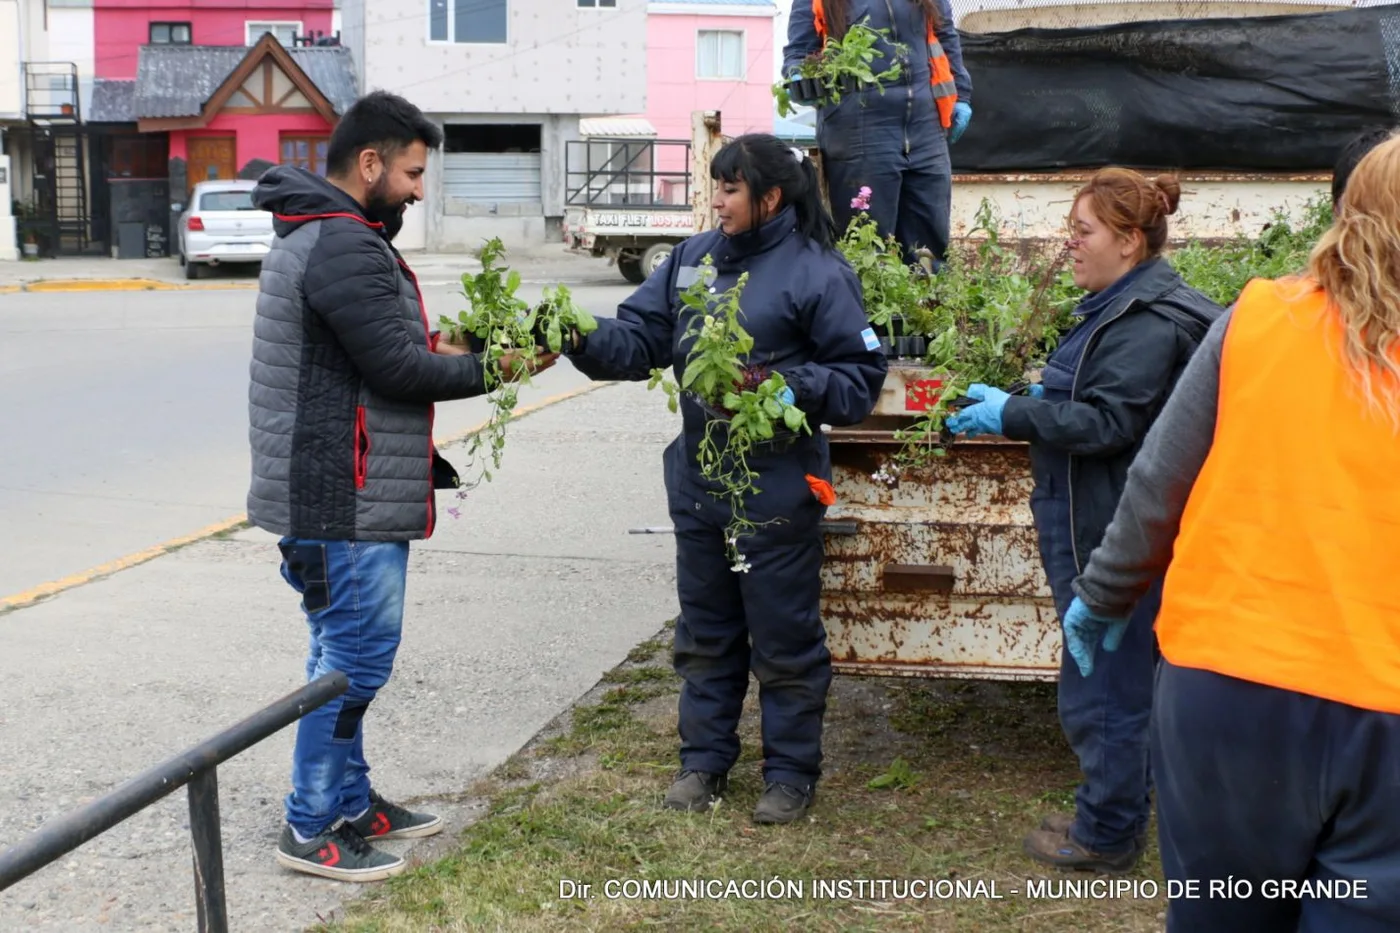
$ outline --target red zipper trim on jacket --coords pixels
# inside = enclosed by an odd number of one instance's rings
[[[435,448],[433,437],[433,427],[435,420],[435,405],[429,403],[429,437],[428,441],[429,481],[429,489],[426,500],[427,510],[427,525],[424,537],[431,537],[435,528],[435,499],[436,491],[433,487],[433,472]],[[435,347],[426,310],[426,303],[416,275],[402,258],[396,255],[396,261],[408,276],[414,287],[419,302],[420,314],[425,330],[426,341],[431,352]]]
[[[366,422],[366,407],[357,405],[354,441],[354,477],[356,489],[363,489],[366,484],[367,478],[370,443]]]
[[[384,224],[379,222],[372,222],[357,214],[350,212],[332,212],[321,214],[297,215],[287,215],[274,213],[274,217],[285,222],[297,223],[323,219],[338,218],[344,218],[356,221],[376,230],[383,230]]]

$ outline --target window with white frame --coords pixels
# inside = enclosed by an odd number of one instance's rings
[[[503,44],[507,42],[508,0],[426,0],[428,6],[429,40],[435,42],[450,42],[464,44]]]
[[[297,36],[301,35],[302,21],[246,21],[246,44],[252,46],[260,39],[264,33],[272,33],[279,43],[286,47],[292,47]]]
[[[744,31],[700,30],[697,35],[697,77],[704,79],[743,79],[746,72],[744,65]]]

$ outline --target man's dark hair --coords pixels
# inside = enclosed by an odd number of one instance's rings
[[[1350,176],[1356,166],[1371,149],[1390,138],[1394,130],[1387,128],[1374,128],[1358,135],[1347,143],[1335,163],[1331,188],[1334,212],[1340,202]]]
[[[417,107],[398,95],[380,90],[367,94],[356,101],[340,119],[329,140],[327,156],[327,171],[329,175],[342,176],[352,169],[356,159],[364,149],[374,149],[387,164],[399,152],[416,141],[421,141],[430,149],[437,149],[443,142],[443,133]]]

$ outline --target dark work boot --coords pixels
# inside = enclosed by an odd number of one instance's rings
[[[701,811],[709,809],[727,790],[727,776],[697,771],[683,770],[670,787],[663,802],[663,807],[685,811]]]
[[[1045,817],[1038,828],[1058,834],[1068,835],[1075,818],[1075,814],[1056,813]],[[1147,847],[1147,837],[1145,833],[1135,836],[1135,843],[1139,852],[1145,851]]]
[[[1067,832],[1038,829],[1028,834],[1023,841],[1023,849],[1032,859],[1062,870],[1113,873],[1128,871],[1135,865],[1141,854],[1141,849],[1136,845],[1127,852],[1119,854],[1105,854],[1092,851],[1081,845]]]
[[[770,782],[766,787],[753,813],[753,822],[763,824],[780,824],[796,821],[806,814],[811,805],[814,793],[811,788],[801,788],[778,782]]]

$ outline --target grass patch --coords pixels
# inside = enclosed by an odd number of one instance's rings
[[[1021,853],[1020,840],[1049,811],[1070,805],[1078,771],[1058,729],[1053,685],[839,677],[834,681],[825,734],[826,770],[810,820],[790,827],[755,827],[749,814],[762,789],[756,684],[752,686],[740,729],[744,747],[726,799],[709,814],[664,812],[659,804],[678,762],[675,718],[676,677],[662,667],[623,667],[605,678],[596,701],[575,709],[563,734],[536,742],[516,756],[541,774],[562,756],[575,756],[561,778],[524,783],[495,793],[487,815],[463,832],[457,852],[374,889],[325,931],[368,933],[665,929],[771,931],[1071,931],[1087,933],[1159,930],[1165,900],[1030,897],[1029,880],[1067,878],[1042,870]],[[964,883],[965,898],[898,899],[891,890],[815,890],[816,880],[854,882],[861,879]],[[677,881],[747,885],[728,897],[675,897]],[[655,897],[631,897],[618,885],[669,882]],[[782,897],[743,897],[776,877],[787,886]],[[1160,879],[1155,851],[1129,877]],[[519,765],[509,764],[511,777],[524,781]]]
[[[667,647],[660,639],[654,638],[639,644],[630,651],[626,657],[627,661],[634,664],[642,664],[652,660]]]

